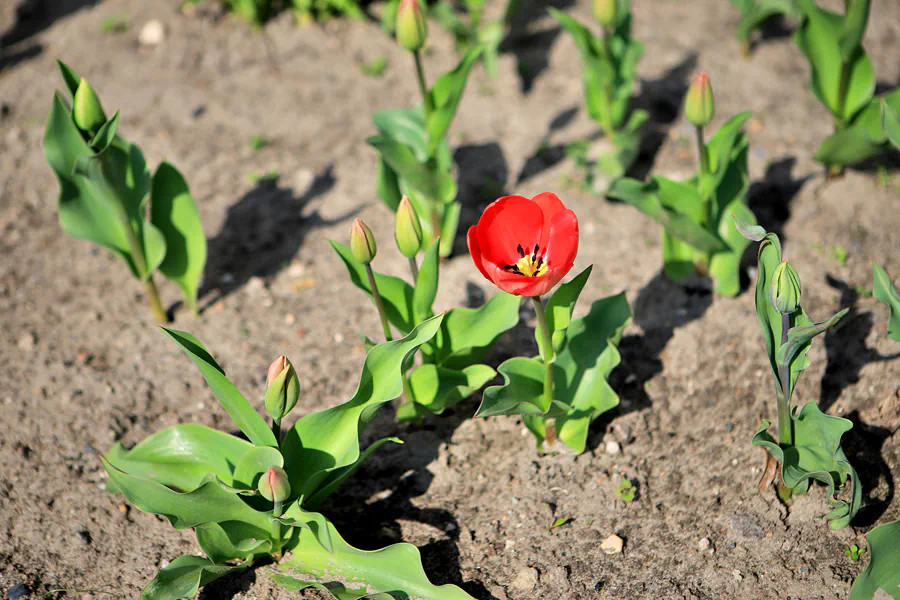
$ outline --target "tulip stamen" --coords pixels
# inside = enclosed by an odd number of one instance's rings
[[[517,250],[521,258],[514,264],[506,265],[502,268],[509,272],[529,277],[536,277],[544,274],[548,271],[548,267],[542,256],[537,256],[540,248],[536,243],[531,254],[526,254],[521,244],[517,244]]]

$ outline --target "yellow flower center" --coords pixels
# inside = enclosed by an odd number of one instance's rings
[[[548,267],[542,256],[538,256],[539,246],[536,244],[531,254],[526,254],[521,245],[517,245],[517,250],[521,258],[515,264],[507,265],[503,268],[510,272],[530,277],[535,277],[543,275],[548,271]]]

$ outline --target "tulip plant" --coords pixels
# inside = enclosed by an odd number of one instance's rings
[[[601,154],[595,162],[601,177],[592,172],[588,158],[589,148],[586,143],[575,144],[569,149],[579,163],[588,169],[585,180],[588,188],[603,193],[610,183],[623,176],[633,164],[639,153],[641,130],[649,117],[647,111],[630,109],[638,62],[644,52],[644,45],[631,37],[631,23],[630,0],[595,0],[593,4],[595,18],[602,29],[602,36],[593,35],[590,29],[565,13],[552,8],[547,9],[571,35],[581,55],[585,96],[588,113],[599,125],[603,134],[612,146],[612,150]]]
[[[488,76],[496,77],[499,48],[506,35],[510,20],[520,4],[520,0],[508,0],[503,16],[499,21],[483,22],[485,0],[464,0],[462,4],[462,15],[457,11],[453,3],[448,0],[441,0],[431,7],[431,13],[442,26],[453,35],[457,52],[463,54],[476,47],[482,47],[481,59]]]
[[[196,312],[198,287],[206,259],[206,240],[196,207],[185,180],[175,167],[167,162],[161,163],[152,177],[140,148],[118,135],[119,113],[108,119],[97,95],[89,83],[70,67],[58,61],[58,66],[72,101],[56,92],[44,133],[44,156],[59,180],[58,217],[63,231],[75,238],[88,240],[108,248],[125,261],[134,276],[142,282],[154,317],[159,322],[169,321],[153,278],[157,271],[181,287],[186,305]]]
[[[758,251],[758,276],[755,295],[756,311],[763,334],[777,393],[777,439],[768,432],[770,423],[766,420],[751,442],[767,451],[767,464],[760,487],[765,488],[770,484],[780,464],[778,494],[786,502],[793,494],[806,492],[812,479],[828,486],[828,498],[833,510],[827,515],[831,529],[842,529],[852,520],[860,505],[862,492],[857,475],[840,446],[842,435],[852,428],[852,421],[822,413],[814,401],[809,401],[798,411],[792,410],[791,400],[800,372],[811,364],[807,354],[813,338],[835,326],[849,310],[844,309],[825,321],[814,323],[801,306],[801,284],[798,274],[782,256],[782,248],[778,236],[759,227],[736,219],[737,227],[748,239],[761,242]],[[835,490],[847,484],[849,479],[849,499],[838,498]]]
[[[850,600],[870,600],[880,598],[898,598],[900,588],[900,545],[900,520],[877,526],[866,535],[871,557],[870,563],[854,582],[850,592]],[[878,590],[884,590],[881,595]]]
[[[224,0],[225,7],[253,25],[260,26],[275,15],[279,7],[283,5],[292,7],[300,24],[306,24],[313,21],[326,19],[332,14],[348,16],[355,19],[362,19],[365,15],[357,0],[287,0],[277,3],[272,0]]]
[[[194,424],[179,424],[154,434],[128,451],[116,443],[102,460],[109,477],[108,490],[121,493],[140,511],[166,516],[176,529],[193,529],[204,556],[180,556],[161,569],[140,595],[145,600],[194,597],[198,588],[226,574],[273,562],[272,579],[292,591],[312,587],[330,591],[338,598],[413,596],[436,600],[471,600],[470,596],[454,585],[433,586],[425,575],[417,548],[399,543],[374,552],[359,550],[350,546],[318,508],[371,452],[387,442],[401,443],[397,438],[382,438],[361,451],[358,438],[379,407],[401,393],[401,365],[438,332],[444,316],[438,315],[422,322],[404,338],[374,346],[366,357],[357,390],[351,399],[335,407],[305,415],[284,431],[280,424],[299,399],[299,384],[294,367],[282,356],[269,367],[264,405],[272,418],[271,426],[257,413],[199,341],[186,332],[164,330],[193,361],[246,439]],[[350,583],[361,586],[360,591],[343,587]]]
[[[717,293],[734,297],[740,290],[739,273],[741,257],[749,242],[738,232],[731,218],[732,213],[748,222],[755,223],[755,216],[746,204],[746,197],[749,186],[747,159],[749,143],[741,128],[751,113],[741,113],[726,121],[706,143],[703,129],[712,121],[714,114],[714,98],[707,74],[700,73],[690,87],[685,102],[685,116],[695,126],[699,167],[698,174],[684,183],[653,175],[649,184],[626,178],[614,183],[608,192],[609,196],[626,201],[663,226],[663,261],[666,274],[675,281],[681,281],[697,273],[711,276]]]
[[[845,2],[846,10],[843,15],[819,7],[811,0],[795,0],[804,18],[794,35],[795,42],[808,59],[811,70],[811,86],[815,95],[831,113],[835,132],[821,143],[815,158],[827,166],[830,174],[837,174],[846,166],[855,164],[884,152],[889,146],[881,121],[882,106],[886,105],[893,111],[900,111],[900,88],[876,97],[876,77],[872,63],[862,44],[869,14],[870,0],[849,0]]]
[[[421,57],[421,50],[426,42],[427,26],[419,0],[402,0],[397,10],[396,33],[398,42],[412,54],[418,83],[423,102],[419,107],[379,111],[372,117],[378,133],[366,141],[377,150],[380,157],[377,187],[378,195],[391,210],[396,212],[402,197],[407,195],[423,219],[422,226],[425,238],[429,243],[441,237],[440,255],[446,256],[450,254],[458,226],[461,204],[456,200],[457,186],[452,173],[453,160],[446,134],[459,105],[470,72],[482,50],[480,46],[470,50],[453,70],[440,77],[429,90],[426,82]]]
[[[472,259],[482,275],[506,293],[531,298],[539,323],[535,333],[540,357],[512,357],[498,367],[504,384],[486,388],[477,415],[484,417],[508,414],[522,415],[526,426],[536,438],[539,450],[553,449],[558,441],[579,453],[584,451],[590,422],[619,403],[618,397],[606,379],[621,360],[617,346],[632,315],[624,293],[594,301],[585,317],[573,318],[574,307],[591,271],[589,267],[550,296],[551,291],[573,267],[579,240],[577,218],[554,193],[542,193],[531,199],[519,196],[502,197],[489,205],[476,225],[468,229],[467,240]]]
[[[783,15],[793,19],[800,19],[802,15],[796,5],[796,0],[731,0],[741,14],[741,18],[737,28],[737,36],[745,54],[749,54],[749,36],[766,21],[778,15]]]
[[[496,376],[494,369],[482,362],[499,336],[518,324],[520,298],[500,292],[479,308],[453,308],[446,311],[437,335],[423,345],[419,366],[412,359],[403,364],[404,400],[397,412],[398,421],[417,420],[428,414],[438,414],[471,395]],[[346,265],[352,282],[372,299],[380,316],[385,339],[392,340],[392,326],[404,336],[434,314],[433,305],[438,287],[440,263],[438,240],[424,250],[422,228],[415,210],[408,198],[404,197],[398,207],[395,230],[395,239],[402,254],[408,259],[412,285],[401,278],[375,272],[371,265],[376,255],[377,247],[374,235],[366,225],[358,220],[352,224],[349,248],[331,240],[331,245]],[[367,347],[374,344],[369,338],[363,338]],[[421,264],[416,256],[423,250]]]
[[[900,294],[893,285],[890,277],[886,271],[879,265],[873,262],[873,275],[874,279],[873,294],[876,300],[881,301],[889,307],[888,333],[891,339],[896,341],[900,341]]]

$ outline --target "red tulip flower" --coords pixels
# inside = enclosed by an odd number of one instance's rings
[[[507,293],[520,296],[539,297],[549,292],[572,269],[578,246],[578,223],[574,212],[566,207],[554,193],[545,192],[530,199],[520,196],[505,196],[487,206],[477,225],[468,229],[467,240],[470,253],[477,267],[486,278]]]

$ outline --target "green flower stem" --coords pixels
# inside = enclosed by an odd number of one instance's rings
[[[793,445],[793,432],[790,405],[791,392],[790,369],[789,363],[779,364],[779,378],[781,382],[781,386],[780,395],[778,401],[778,437],[779,445],[785,447]],[[781,345],[786,344],[790,327],[790,315],[786,314],[782,314],[782,326]]]
[[[419,271],[415,256],[408,258],[409,262],[410,270],[412,275],[413,283],[414,287],[417,282]]]
[[[709,175],[710,171],[709,156],[705,142],[703,126],[696,126],[695,130],[698,155],[699,175],[700,182]],[[712,230],[714,221],[714,208],[711,198],[700,198],[706,207],[706,225],[708,229]],[[700,270],[705,272],[711,262],[712,257],[712,253],[706,253],[703,259],[704,263]]]
[[[281,419],[273,419],[272,431],[280,448],[281,440]]]
[[[274,549],[276,554],[281,553],[282,541],[282,524],[277,520],[272,523],[272,533],[275,547]],[[277,519],[281,517],[283,513],[282,506],[282,502],[278,501],[274,501],[273,516]]]
[[[389,323],[381,296],[378,290],[373,271],[370,265],[366,264],[365,266],[373,298],[380,317],[386,341],[392,341],[392,336]]]
[[[416,50],[413,54],[418,84],[423,100],[423,104],[425,113],[426,121],[434,109],[432,99],[429,93],[425,78],[424,71],[421,59],[421,53]]]
[[[552,344],[552,338],[546,316],[545,308],[541,298],[539,297],[532,297],[537,317],[542,342],[541,357],[546,366],[546,370],[544,382],[544,395],[549,404],[553,398],[553,367],[552,362],[554,358],[554,352]]]

